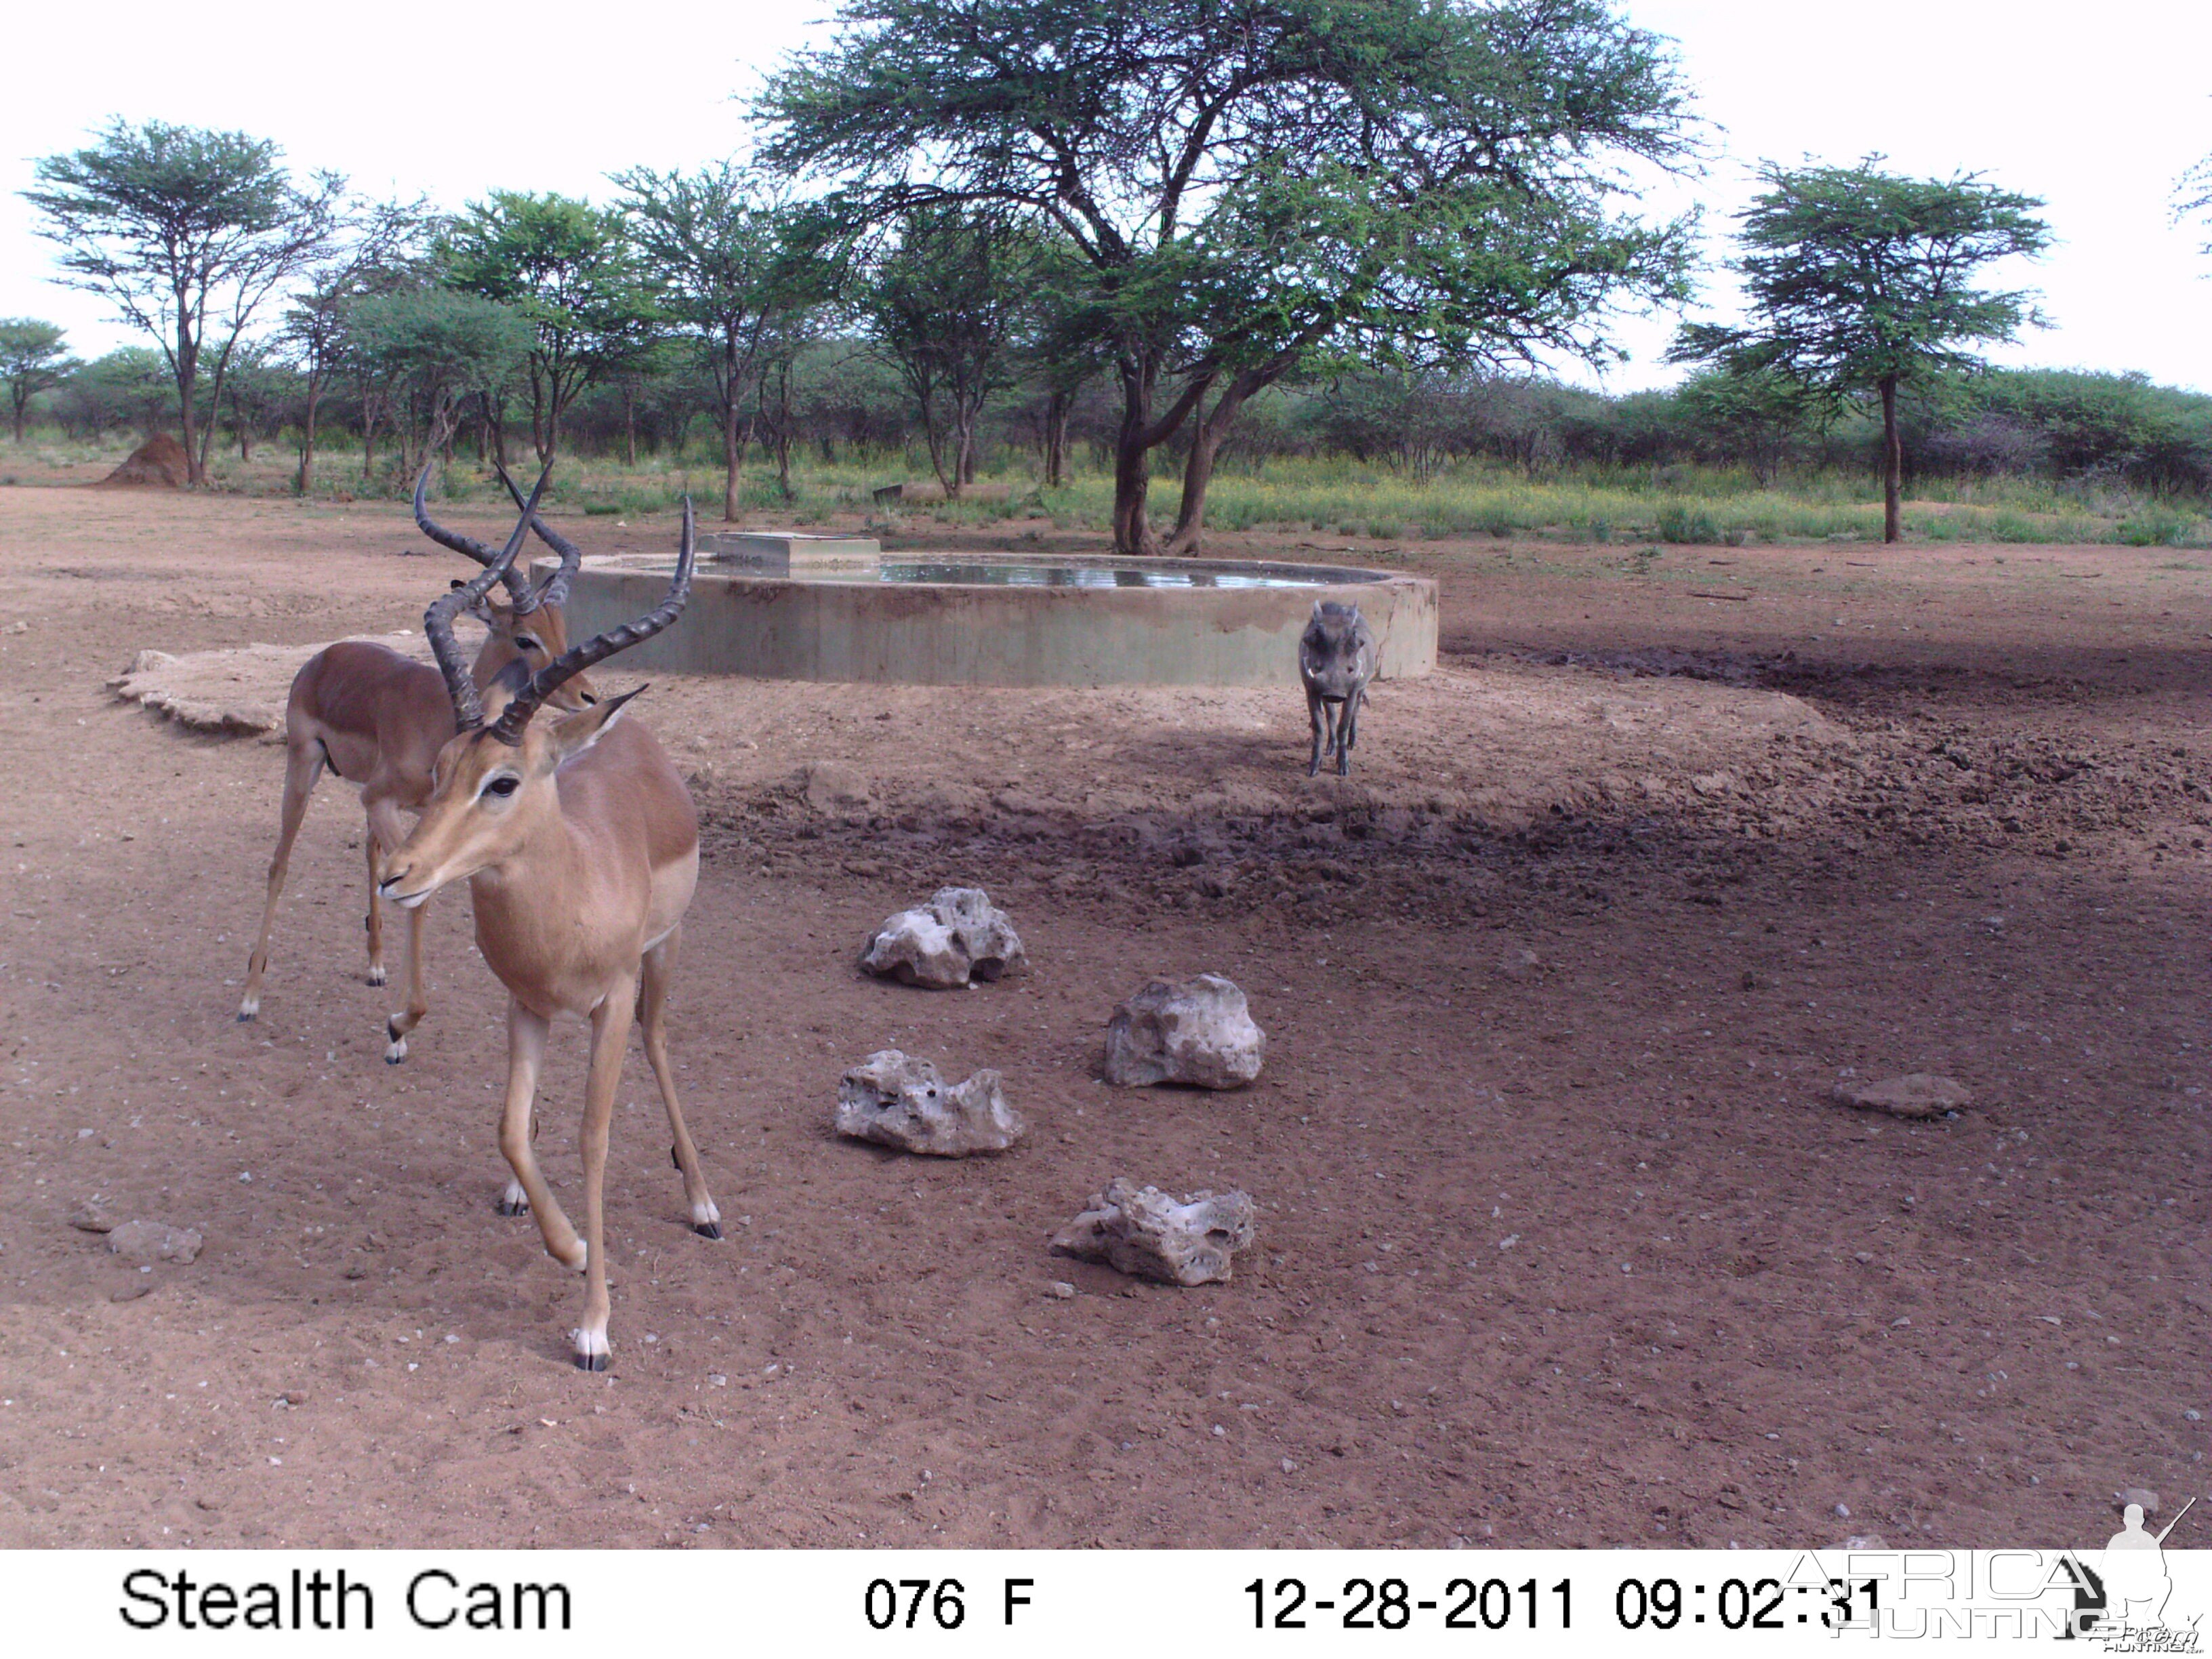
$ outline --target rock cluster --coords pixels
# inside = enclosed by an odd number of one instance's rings
[[[143,1219],[126,1222],[110,1229],[106,1235],[109,1251],[137,1261],[168,1261],[187,1265],[195,1260],[204,1243],[203,1236],[196,1230],[180,1229]]]
[[[1203,1189],[1179,1201],[1151,1185],[1139,1188],[1130,1180],[1118,1176],[1050,1242],[1055,1253],[1107,1263],[1123,1273],[1184,1286],[1230,1280],[1233,1255],[1253,1243],[1258,1208],[1242,1190],[1217,1194]]]
[[[1169,1082],[1218,1090],[1243,1087],[1259,1076],[1265,1054],[1266,1036],[1251,1018],[1244,993],[1232,982],[1216,975],[1202,974],[1183,981],[1155,981],[1116,1007],[1107,1030],[1104,1079],[1118,1086],[1141,1086]]]
[[[924,1155],[952,1158],[1008,1150],[1024,1135],[1025,1125],[1003,1098],[999,1072],[985,1068],[957,1085],[946,1085],[933,1064],[892,1049],[872,1054],[864,1063],[846,1072],[840,1082],[833,1124],[839,1133]]]
[[[861,958],[863,967],[872,973],[927,988],[956,988],[976,981],[990,981],[1026,968],[1026,952],[1011,922],[981,889],[948,887],[939,890],[924,906],[890,916],[870,939]]]

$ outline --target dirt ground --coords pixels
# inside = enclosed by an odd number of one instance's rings
[[[580,1286],[494,1206],[503,995],[470,945],[465,896],[432,906],[432,1012],[400,1068],[380,1063],[386,991],[364,982],[361,820],[349,789],[325,780],[295,860],[259,1022],[233,1020],[275,824],[282,751],[267,741],[191,733],[105,689],[131,656],[405,629],[454,568],[424,550],[399,507],[0,489],[0,855],[9,872],[0,947],[0,1545],[1357,1545],[2096,1543],[2120,1487],[2202,1492],[2212,1396],[2205,996],[2212,823],[2209,562],[2159,549],[1567,547],[1475,541],[1352,550],[1441,580],[1445,651],[1434,677],[1377,687],[1351,781],[1307,781],[1297,695],[1234,691],[972,692],[664,678],[636,707],[695,781],[707,850],[677,990],[676,1056],[729,1237],[690,1237],[648,1073],[632,1060],[609,1176],[616,1370],[595,1378],[567,1363]],[[1182,1190],[1243,1186],[1261,1206],[1260,1240],[1228,1285],[1170,1291],[1048,1255],[1043,1240],[1113,1176]],[[835,1139],[826,1124],[839,1072],[884,1046],[1000,1072],[1032,1138],[1000,1159],[916,1161]],[[1246,1092],[1113,1091],[1096,1080],[1109,1011],[1150,975],[1211,969],[1241,982],[1270,1039],[1267,1073]],[[1014,915],[1035,971],[972,993],[933,994],[859,977],[854,957],[874,924],[946,881],[981,884]],[[1961,1079],[1976,1103],[1951,1120],[1913,1125],[1834,1104],[1834,1084],[1917,1070]],[[201,1230],[198,1261],[142,1273],[68,1218],[95,1195],[113,1212]],[[556,1030],[539,1156],[572,1193],[583,1032]],[[1222,553],[1344,558],[1341,541],[1222,536]],[[592,549],[665,544],[667,524],[575,521]],[[2212,1543],[2197,1514],[2170,1544]]]

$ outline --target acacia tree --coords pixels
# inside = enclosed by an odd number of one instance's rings
[[[0,381],[6,383],[10,398],[15,442],[20,446],[24,442],[27,405],[31,398],[59,384],[83,364],[65,351],[65,331],[58,325],[32,318],[0,319]]]
[[[823,335],[842,285],[839,264],[823,251],[819,228],[808,215],[794,214],[785,221],[781,257],[768,287],[769,321],[761,341],[757,361],[752,420],[763,442],[776,457],[778,489],[787,501],[794,494],[789,477],[790,453],[797,423],[796,374],[799,357]]]
[[[296,387],[292,372],[270,343],[250,341],[240,344],[223,382],[223,398],[242,463],[250,463],[254,437],[276,429]]]
[[[1036,264],[1032,239],[997,214],[943,207],[915,211],[903,217],[896,237],[859,283],[858,306],[872,341],[896,365],[921,418],[932,465],[949,499],[957,499],[975,472],[976,431],[988,398],[1012,380],[1018,336],[1029,319]]]
[[[1745,374],[1778,371],[1828,398],[1878,398],[1883,421],[1884,542],[1901,537],[1902,448],[1898,420],[1898,392],[1950,372],[1985,367],[1966,345],[2012,341],[2023,324],[2040,324],[2026,290],[1991,291],[1971,286],[1983,267],[2007,258],[2037,255],[2050,243],[2049,231],[2034,212],[2043,201],[1984,184],[1976,173],[1922,180],[1884,173],[1877,154],[1851,167],[1812,167],[1792,170],[1766,161],[1759,174],[1768,188],[1738,216],[1742,256],[1731,266],[1743,278],[1752,318],[1741,327],[1694,324],[1681,330],[1668,356],[1675,362],[1709,362]]]
[[[500,384],[530,351],[534,336],[518,310],[465,294],[433,289],[362,297],[348,304],[343,316],[349,350],[367,380],[384,389],[400,450],[399,476],[410,478],[428,457],[447,449],[467,399]]]
[[[1820,390],[1773,368],[1733,365],[1695,374],[1674,393],[1677,407],[1724,458],[1746,457],[1762,488],[1771,483],[1791,447],[1803,435],[1823,429],[1836,411],[1833,399]]]
[[[126,320],[155,337],[174,380],[191,483],[204,483],[213,423],[200,428],[197,398],[202,368],[209,370],[208,403],[219,404],[223,379],[241,337],[262,304],[301,271],[328,242],[346,185],[337,175],[317,173],[305,191],[294,185],[276,143],[246,135],[149,121],[136,127],[118,118],[104,130],[96,146],[38,160],[33,170],[40,187],[21,192],[43,219],[38,233],[61,246],[64,283],[107,299]]]
[[[1628,157],[1672,166],[1689,154],[1685,97],[1664,43],[1618,19],[1601,0],[846,0],[834,41],[797,59],[758,103],[769,165],[840,179],[833,206],[861,223],[946,202],[990,204],[1060,235],[1075,255],[1083,303],[1111,351],[1123,403],[1115,454],[1115,545],[1124,553],[1160,550],[1146,513],[1152,453],[1195,419],[1173,551],[1195,546],[1213,460],[1252,395],[1325,351],[1436,362],[1554,350],[1600,355],[1607,305],[1625,296],[1677,296],[1687,263],[1686,226],[1645,227],[1612,210]]]
[[[664,316],[696,349],[711,373],[725,462],[724,520],[738,520],[745,406],[763,346],[770,338],[783,293],[791,209],[772,187],[730,161],[686,175],[639,168],[614,176],[638,252],[664,287],[659,300]]]
[[[437,255],[448,287],[516,308],[532,325],[536,340],[526,361],[533,442],[541,463],[550,463],[558,448],[562,418],[579,394],[626,364],[649,341],[659,320],[652,285],[629,239],[623,213],[555,194],[495,191],[488,202],[471,204],[442,237]]]
[[[419,285],[432,222],[421,198],[411,203],[392,202],[355,209],[344,214],[332,243],[308,270],[279,331],[301,380],[301,448],[295,489],[302,495],[312,493],[320,406],[340,368],[345,345],[344,310],[356,299]]]

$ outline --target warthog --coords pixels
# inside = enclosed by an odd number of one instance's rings
[[[1325,752],[1334,752],[1338,775],[1348,775],[1350,751],[1355,744],[1358,711],[1366,699],[1366,689],[1379,670],[1379,657],[1375,638],[1356,605],[1348,606],[1330,601],[1317,601],[1299,646],[1300,676],[1306,691],[1314,742],[1308,775],[1318,774]]]

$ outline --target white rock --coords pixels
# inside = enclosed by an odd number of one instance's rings
[[[1230,1280],[1232,1255],[1253,1243],[1258,1208],[1245,1192],[1233,1191],[1218,1195],[1203,1189],[1179,1201],[1151,1185],[1139,1188],[1126,1178],[1117,1177],[1050,1242],[1055,1253],[1105,1262],[1124,1273],[1183,1286]]]
[[[1259,1076],[1265,1054],[1266,1036],[1251,1018],[1244,993],[1234,983],[1216,975],[1202,974],[1182,981],[1156,981],[1116,1007],[1108,1029],[1105,1047],[1105,1080],[1118,1086],[1141,1086],[1170,1082],[1219,1090],[1243,1087]]]
[[[110,1251],[139,1261],[173,1261],[185,1265],[192,1262],[203,1246],[203,1237],[197,1230],[181,1230],[162,1224],[142,1219],[131,1221],[113,1228],[106,1234]]]
[[[1912,1073],[1872,1083],[1838,1082],[1834,1087],[1834,1097],[1839,1103],[1861,1109],[1882,1110],[1896,1116],[1911,1119],[1935,1118],[1971,1104],[1972,1093],[1957,1080],[1936,1074]]]
[[[946,1085],[933,1064],[893,1049],[872,1054],[862,1065],[848,1071],[841,1079],[833,1123],[837,1133],[927,1156],[956,1157],[1009,1149],[1024,1135],[1025,1125],[1002,1097],[1000,1073],[985,1068],[957,1085]]]
[[[993,906],[983,889],[947,887],[936,892],[925,906],[891,915],[869,940],[861,964],[871,972],[927,988],[952,988],[969,984],[971,979],[989,981],[1026,969],[1026,952],[1006,915]]]

